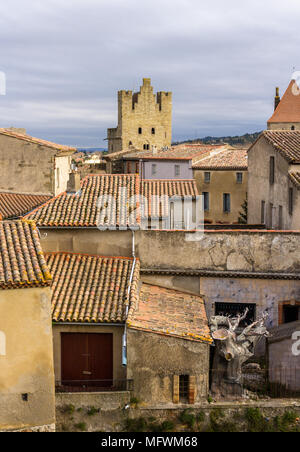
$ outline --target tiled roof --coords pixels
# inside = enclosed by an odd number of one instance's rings
[[[193,160],[202,156],[203,155],[207,155],[211,150],[215,150],[228,148],[228,145],[207,145],[199,144],[194,146],[184,145],[180,145],[164,150],[161,149],[154,152],[152,150],[146,151],[138,151],[124,154],[123,158],[127,160],[130,159],[144,159],[167,160]]]
[[[137,206],[139,193],[139,179],[137,175],[102,174],[100,175],[90,175],[83,179],[80,192],[73,194],[65,192],[52,199],[28,215],[27,218],[35,220],[39,226],[70,227],[81,227],[114,226],[116,223],[118,227],[135,227],[139,222],[135,210]],[[106,207],[101,210],[98,202],[100,198]],[[130,200],[130,205],[126,206],[126,195],[129,202]],[[114,196],[115,202],[110,201],[110,197]]]
[[[129,299],[128,295],[128,288],[134,259],[128,258],[64,253],[47,253],[45,256],[53,278],[52,291],[52,317],[54,322],[62,322],[121,323],[125,322],[126,306],[128,306],[130,315],[136,309],[138,297],[137,290],[140,262],[136,260]]]
[[[212,342],[211,336],[206,313],[204,301],[201,297],[174,290],[147,284],[143,284],[140,293],[138,308],[135,312],[131,312],[128,319],[128,324],[129,328],[170,336],[178,337],[184,339],[196,341]]]
[[[214,151],[209,152],[209,154],[203,157],[198,160],[193,162],[193,169],[222,169],[226,170],[233,169],[240,169],[247,170],[248,166],[248,162],[247,149],[234,149],[236,148],[229,149],[225,149]]]
[[[25,217],[36,221],[39,226],[62,227],[79,227],[114,226],[114,219],[117,212],[116,223],[118,227],[125,228],[129,226],[138,228],[140,224],[140,218],[152,215],[157,217],[168,216],[169,203],[168,196],[190,196],[195,197],[198,193],[196,182],[192,180],[146,180],[140,181],[139,176],[131,174],[125,175],[89,175],[82,182],[81,194],[63,193],[52,199],[29,214]],[[106,203],[105,195],[115,195],[116,202],[111,202],[108,198],[107,207],[101,211],[97,205],[100,195]],[[146,205],[140,198],[140,192],[147,200]],[[132,205],[126,206],[125,192],[127,195],[127,199]],[[161,206],[157,203],[156,195],[160,196]]]
[[[290,173],[289,171],[289,177],[290,179],[294,184],[297,188],[300,188],[300,172],[291,171]]]
[[[290,163],[296,163],[300,162],[300,131],[282,131],[268,130],[263,132],[259,139],[263,135],[267,141]],[[254,146],[254,142],[250,149]]]
[[[15,218],[21,216],[30,211],[49,200],[52,197],[49,195],[44,195],[30,194],[16,193],[0,192],[0,218],[4,219]]]
[[[27,135],[28,134],[19,133],[13,130],[2,128],[0,128],[0,135],[3,135],[18,139],[36,144],[47,147],[52,148],[59,151],[71,151],[75,152],[76,148],[64,145],[57,144],[52,142],[37,138]]]
[[[288,87],[279,104],[271,117],[267,123],[300,123],[300,93],[298,85],[295,80],[291,80],[291,81]]]
[[[5,289],[31,287],[42,286],[50,284],[51,277],[41,248],[38,231],[34,223],[32,222],[17,220],[19,221],[0,221],[0,285],[1,289]]]
[[[196,183],[196,181],[192,179],[188,180],[155,180],[141,180],[141,194],[145,197],[145,202],[141,202],[141,207],[142,211],[141,216],[144,218],[153,216],[159,218],[169,216],[169,198],[174,197],[189,197],[187,196],[194,197],[199,195]]]

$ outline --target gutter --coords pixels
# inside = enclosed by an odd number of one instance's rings
[[[127,365],[127,321],[129,309],[129,300],[131,289],[134,272],[136,264],[135,247],[135,238],[134,231],[132,231],[132,257],[134,258],[128,287],[127,298],[128,301],[126,305],[125,316],[125,321],[124,332],[122,340],[122,364],[125,368]]]

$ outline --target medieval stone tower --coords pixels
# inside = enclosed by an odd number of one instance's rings
[[[109,153],[115,152],[128,149],[132,146],[138,149],[150,150],[154,147],[161,148],[171,145],[172,121],[172,92],[160,92],[154,94],[150,78],[143,78],[143,84],[138,93],[122,90],[118,92],[118,127],[108,129],[108,149]]]

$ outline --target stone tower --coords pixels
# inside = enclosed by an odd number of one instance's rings
[[[150,78],[144,78],[143,83],[138,93],[122,90],[118,92],[118,127],[108,129],[108,149],[109,153],[115,152],[128,149],[132,146],[138,149],[143,149],[147,150],[155,147],[159,148],[166,147],[171,145],[172,122],[172,92],[160,92],[154,94]]]

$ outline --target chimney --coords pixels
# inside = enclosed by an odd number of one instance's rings
[[[81,187],[80,182],[80,174],[76,172],[71,172],[69,175],[69,179],[67,185],[67,192],[70,193],[75,193],[79,191]]]
[[[275,101],[274,104],[274,111],[276,110],[281,100],[279,93],[279,87],[276,87]]]

